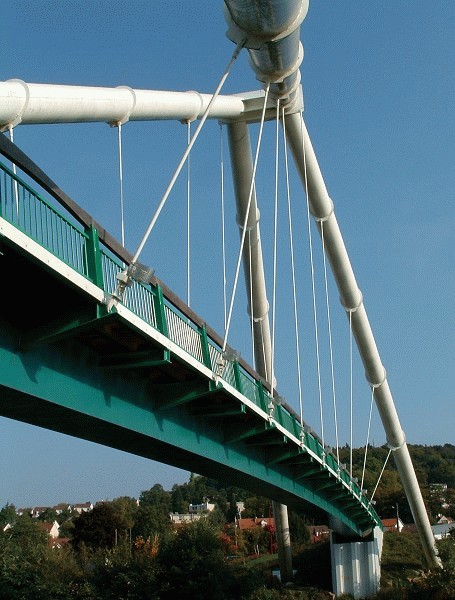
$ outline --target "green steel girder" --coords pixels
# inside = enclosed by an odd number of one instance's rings
[[[246,443],[249,445],[254,445],[264,447],[286,446],[289,442],[289,439],[283,434],[272,428],[266,432],[247,440]]]
[[[246,409],[244,404],[237,403],[239,404],[237,406],[233,405],[222,405],[216,406],[207,404],[191,407],[191,413],[194,415],[200,415],[201,417],[214,419],[230,417],[241,416],[246,413]]]
[[[320,478],[311,478],[311,486],[319,492],[324,491],[324,495],[327,495],[329,491],[334,489],[335,483],[333,480],[328,480]]]
[[[224,442],[227,444],[233,444],[262,434],[266,431],[271,431],[276,429],[273,426],[267,422],[258,423],[254,420],[249,420],[241,424],[236,424],[230,425],[228,430],[224,434]]]
[[[153,348],[146,351],[123,353],[120,352],[102,356],[98,362],[98,366],[102,368],[117,369],[146,368],[167,365],[171,365],[172,363],[170,355],[170,351],[166,349]]]
[[[219,388],[215,387],[213,382],[201,381],[180,382],[156,385],[153,386],[155,401],[155,409],[159,411],[169,410],[169,409],[182,406],[193,402],[203,398],[210,397],[223,393]]]
[[[7,271],[10,292],[23,295],[27,285],[36,288],[41,284],[46,293],[37,297],[33,315],[28,314],[24,325],[18,301],[13,294],[0,299],[0,415],[71,435],[219,479],[225,479],[233,484],[300,510],[309,502],[331,514],[358,535],[375,521],[357,501],[357,511],[345,506],[342,499],[331,499],[327,489],[315,490],[318,477],[328,479],[327,469],[322,465],[312,468],[318,462],[302,448],[302,453],[290,451],[291,441],[261,414],[255,412],[180,357],[168,352],[136,325],[128,322],[116,312],[106,315],[104,306],[93,301],[60,277],[33,271],[38,268],[34,262],[24,277],[23,270],[15,281],[16,266]],[[221,414],[236,409],[238,401],[240,414],[232,415]],[[64,316],[58,323],[55,317],[56,313]],[[124,368],[118,368],[124,358]]]
[[[72,337],[81,332],[93,329],[102,319],[112,320],[112,315],[106,315],[104,306],[95,305],[85,309],[81,308],[77,314],[66,314],[58,319],[53,320],[34,328],[29,328],[21,333],[20,348],[21,351],[26,351],[32,347],[52,343],[67,337]]]
[[[286,464],[292,468],[296,468],[300,466],[305,466],[314,463],[315,461],[314,457],[310,454],[308,452],[306,449],[301,447],[299,454],[293,456],[286,460]]]
[[[293,479],[309,479],[321,473],[321,467],[317,466],[310,469],[307,469],[303,471],[299,469],[298,473],[297,470],[293,468],[292,471],[293,475]]]
[[[284,463],[288,464],[288,459],[294,459],[299,456],[303,452],[301,448],[297,447],[294,445],[290,445],[290,447],[276,448],[267,448],[265,456],[265,463],[268,465],[273,465],[279,463]]]
[[[264,449],[244,443],[250,436],[262,434],[275,428],[267,422],[258,423],[259,419],[250,414],[244,415],[248,420],[244,425],[229,426],[229,444],[224,433],[227,424],[215,428],[209,420],[193,417],[190,410],[183,409],[186,403],[193,403],[205,395],[218,394],[218,390],[211,389],[208,382],[194,381],[165,385],[150,384],[140,378],[124,378],[128,371],[107,370],[97,367],[92,348],[84,346],[77,338],[67,339],[22,353],[17,352],[17,333],[2,320],[0,330],[0,415],[56,430],[212,477],[225,479],[240,487],[274,499],[298,510],[308,502],[332,514],[360,536],[363,531],[358,525],[359,514],[354,518],[301,480],[292,479],[286,466],[264,464]]]
[[[343,499],[346,495],[346,490],[341,487],[337,486],[338,487],[331,492],[330,491],[326,492],[329,497],[330,497],[331,501],[334,501]]]

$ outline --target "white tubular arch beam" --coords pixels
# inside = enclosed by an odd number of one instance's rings
[[[180,92],[133,89],[125,86],[112,88],[28,83],[16,79],[0,82],[0,131],[19,124],[45,124],[91,122],[122,123],[126,121],[173,120],[188,121],[202,116],[212,97],[212,94],[201,94],[192,91]],[[226,120],[236,119],[245,111],[244,102],[240,96],[218,96],[213,104],[208,118]]]

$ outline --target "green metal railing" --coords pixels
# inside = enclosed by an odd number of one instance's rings
[[[326,452],[318,437],[285,407],[274,401],[260,380],[255,380],[239,363],[235,358],[226,358],[218,344],[207,336],[205,329],[193,322],[163,295],[160,286],[134,282],[126,290],[123,303],[146,323],[153,327],[201,363],[215,372],[220,361],[224,363],[221,378],[267,414],[271,402],[273,407],[273,417],[282,427],[295,437],[301,440],[305,448],[335,473],[348,486],[379,526],[379,518],[360,488],[344,468],[340,468],[334,455]],[[72,216],[59,209],[54,199],[49,200],[37,192],[0,161],[0,216],[79,273],[109,294],[114,292],[118,283],[117,275],[128,266],[99,241],[97,233],[92,227],[85,228]]]

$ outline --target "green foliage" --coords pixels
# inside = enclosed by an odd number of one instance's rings
[[[263,497],[249,495],[245,500],[244,504],[245,508],[244,512],[242,513],[242,517],[247,518],[253,518],[268,517],[272,516],[272,505],[271,500]]]
[[[178,484],[174,484],[172,488],[172,512],[179,513],[186,513],[188,509],[188,504],[184,498],[182,491],[182,487]]]
[[[52,523],[57,520],[58,516],[55,510],[54,510],[50,508],[46,508],[37,518],[38,521]]]
[[[160,510],[165,514],[171,513],[172,505],[172,494],[169,492],[164,490],[163,486],[160,484],[155,484],[151,489],[142,492],[139,499],[139,504],[143,506],[148,505]]]
[[[37,566],[43,563],[48,552],[47,539],[34,523],[21,522],[22,518],[19,518],[14,528],[0,535],[0,600],[8,600],[23,598],[26,599],[31,598],[28,591],[35,589],[38,579]]]
[[[120,497],[113,500],[109,503],[114,512],[117,519],[127,525],[128,529],[133,527],[136,517],[138,510],[138,504],[134,498],[123,496],[125,497]]]
[[[310,532],[306,523],[306,521],[302,516],[298,514],[293,511],[289,511],[288,517],[291,534],[291,541],[294,548],[298,548],[306,546],[310,543]]]
[[[452,529],[452,533],[447,539],[443,539],[438,542],[437,546],[443,567],[440,571],[433,571],[424,582],[424,588],[434,594],[430,597],[435,600],[444,600],[450,598],[455,598],[455,533]]]
[[[384,545],[382,563],[381,591],[377,596],[377,600],[453,600],[455,596],[455,538],[440,540],[437,544],[439,553],[443,566],[441,570],[435,569],[429,572],[423,569],[424,559],[417,534],[402,534],[391,533],[384,536]]]
[[[383,540],[383,549],[381,563],[381,587],[386,588],[391,585],[394,586],[397,581],[400,582],[414,578],[425,568],[425,559],[420,541],[418,535],[414,533],[407,533],[385,532]]]
[[[271,555],[249,558],[257,545],[262,554],[270,550],[270,532],[262,529],[247,533],[221,526],[234,521],[237,501],[245,501],[246,509],[242,516],[271,516],[270,500],[192,473],[189,483],[173,486],[171,493],[158,484],[141,494],[139,507],[133,498],[122,497],[95,507],[92,511],[76,517],[68,512],[57,516],[51,511],[42,514],[40,519],[61,522],[61,535],[70,535],[73,527],[74,544],[66,548],[52,550],[46,535],[28,515],[17,517],[14,506],[8,504],[0,510],[0,524],[12,523],[14,527],[0,534],[0,600],[127,600],[207,599],[272,600],[285,599],[316,600],[323,597],[322,589],[331,589],[330,545],[324,542],[308,546],[308,523],[322,524],[326,515],[313,508],[305,515],[288,512],[294,553],[294,568],[298,569],[296,581],[300,588],[287,589],[270,580],[271,562],[261,569],[262,559],[275,560]],[[418,534],[385,534],[382,561],[382,588],[376,600],[447,600],[455,597],[455,542],[453,538],[438,543],[443,569],[427,573]],[[409,446],[412,458],[430,513],[433,517],[441,511],[442,502],[453,504],[443,512],[449,517],[455,510],[455,446],[447,444],[441,447]],[[385,470],[375,495],[377,512],[384,518],[395,516],[397,503],[402,520],[410,522],[412,517],[392,458]],[[170,512],[187,512],[189,503],[199,504],[206,497],[217,506],[209,518],[194,522],[175,532],[168,517]],[[364,486],[372,492],[389,449],[369,447]],[[362,476],[364,449],[353,450],[354,475]],[[430,494],[432,483],[446,483],[449,489]],[[349,465],[349,448],[341,450],[341,460]],[[240,554],[242,558],[226,561],[227,554]]]
[[[441,503],[437,503],[432,506],[429,485],[436,483],[446,483],[449,489],[449,497],[455,486],[455,445],[447,444],[440,446],[408,445],[409,450],[426,505],[431,508],[430,518],[434,521],[437,513],[442,512]],[[394,516],[398,504],[400,517],[406,524],[412,522],[412,514],[392,456],[390,457],[375,493],[376,509],[381,518],[390,518]],[[387,445],[379,447],[368,446],[366,468],[364,475],[364,488],[372,492],[376,485],[389,451]],[[352,449],[353,469],[353,475],[361,481],[366,448]],[[350,465],[350,448],[346,446],[340,449],[340,461]]]
[[[63,538],[67,538],[71,539],[73,535],[74,529],[74,523],[72,519],[67,519],[61,523],[60,526],[59,533],[59,537]]]
[[[135,520],[132,532],[133,539],[140,537],[144,539],[153,538],[156,534],[161,537],[165,537],[171,533],[172,527],[168,512],[163,505],[157,506],[148,503],[142,504],[142,502],[139,506],[135,516]]]
[[[162,579],[162,587],[165,591],[160,596],[163,600],[178,598],[182,600],[188,599],[209,600],[216,598],[220,600],[230,598],[227,594],[226,585],[230,578],[228,568],[224,560],[223,548],[219,538],[219,534],[206,519],[201,519],[179,528],[175,535],[168,539],[158,556],[164,575]]]
[[[47,535],[38,527],[36,523],[27,516],[18,518],[15,527],[0,536],[0,600],[47,600],[51,598],[55,600],[73,599],[88,600],[93,598],[90,587],[85,584],[82,573],[70,549],[52,550],[49,545]]]
[[[7,503],[0,511],[0,527],[2,530],[4,526],[8,524],[13,525],[17,518],[15,505]]]
[[[92,568],[90,576],[94,587],[97,591],[99,600],[115,600],[119,599],[138,600],[156,600],[160,599],[158,578],[159,566],[154,556],[146,552],[133,552],[129,544],[124,543],[110,550],[98,550],[92,556],[91,564]]]
[[[129,537],[129,523],[112,507],[110,503],[105,503],[95,506],[90,512],[83,512],[80,516],[75,519],[72,543],[75,548],[79,548],[83,545],[93,549],[102,548],[111,548],[117,544],[121,540]]]

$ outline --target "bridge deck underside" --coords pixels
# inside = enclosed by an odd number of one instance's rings
[[[7,239],[0,240],[0,262],[5,291],[0,297],[0,360],[4,366],[0,371],[0,415],[88,440],[221,480],[273,499],[300,511],[307,511],[310,502],[336,517],[358,535],[366,535],[371,529],[371,518],[355,498],[308,453],[295,446],[272,424],[263,419],[224,389],[132,326],[116,313],[106,313],[105,307],[59,276]]]

